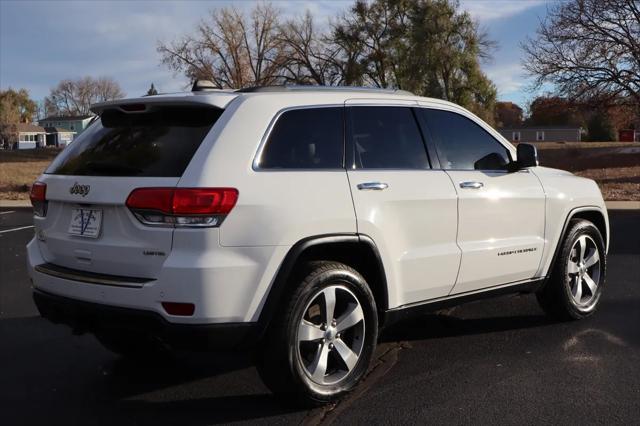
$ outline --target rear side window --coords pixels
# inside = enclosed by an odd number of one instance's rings
[[[442,169],[469,170],[505,170],[507,165],[510,161],[508,150],[484,129],[468,118],[453,112],[433,109],[417,108],[417,113],[420,120],[428,127],[430,136],[435,144]]]
[[[127,113],[117,110],[105,110],[97,121],[90,126],[55,159],[46,172],[50,174],[67,175],[104,176],[175,177],[180,177],[203,140],[222,113],[221,109],[206,107],[160,107],[144,113]]]
[[[426,151],[418,125],[410,108],[406,107],[349,107],[350,126],[356,169],[379,169],[383,168],[396,169],[426,169],[430,168]]]
[[[343,167],[344,136],[343,107],[328,107],[324,108],[306,108],[286,111],[280,115],[270,133],[259,160],[259,168],[264,169],[338,169]]]

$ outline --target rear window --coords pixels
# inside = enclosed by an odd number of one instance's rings
[[[180,177],[203,140],[222,113],[222,109],[197,107],[160,107],[144,113],[125,113],[118,110],[105,110],[99,119],[90,126],[57,157],[45,173],[61,175],[107,176],[174,177]]]
[[[320,108],[306,108],[287,111],[280,115],[271,133],[260,158],[259,165],[260,169],[337,169],[342,168],[343,161],[344,141],[343,131],[344,127],[343,118],[343,107],[324,107]]]

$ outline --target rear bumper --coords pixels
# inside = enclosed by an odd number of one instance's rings
[[[48,244],[34,238],[27,246],[27,269],[35,289],[46,293],[86,302],[130,309],[154,312],[171,324],[199,325],[206,324],[250,323],[259,321],[263,302],[284,255],[287,247],[220,247],[214,244],[214,248],[196,246],[190,249],[173,250],[154,279],[132,278],[116,267],[106,271],[84,265],[57,264],[44,256],[40,246]],[[190,316],[177,316],[168,314],[162,306],[162,302],[194,303],[196,312]]]
[[[33,294],[33,298],[41,316],[53,322],[69,325],[76,333],[94,332],[102,330],[122,330],[135,331],[158,338],[170,346],[177,349],[203,350],[212,349],[234,349],[253,346],[258,337],[258,328],[256,323],[193,324],[180,324],[170,323],[156,312],[136,309],[117,307],[72,299],[55,295],[36,289]]]

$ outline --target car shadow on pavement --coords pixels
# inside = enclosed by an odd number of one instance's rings
[[[136,420],[140,424],[169,425],[190,424],[188,425],[224,424],[232,422],[247,421],[272,417],[300,411],[299,409],[288,408],[283,405],[271,394],[260,394],[258,395],[238,395],[207,398],[199,398],[162,402],[136,401],[127,401],[121,404],[123,413]]]
[[[250,355],[232,352],[224,353],[198,353],[185,352],[176,354],[174,358],[167,358],[151,362],[132,361],[117,357],[108,368],[108,377],[105,392],[127,418],[135,419],[136,423],[160,425],[227,423],[237,421],[247,421],[301,411],[286,406],[276,399],[259,381]],[[174,394],[171,387],[186,384],[186,388]]]
[[[12,349],[0,352],[0,424],[81,424],[137,425],[141,424],[168,425],[225,423],[235,421],[248,421],[291,413],[302,419],[307,411],[297,411],[280,404],[261,383],[249,356],[236,353],[178,353],[175,357],[132,361],[113,354],[102,347],[91,335],[73,336],[67,327],[51,324],[39,317],[0,318],[0,346]],[[59,419],[74,419],[64,423]]]
[[[163,355],[159,358],[151,360],[141,360],[129,359],[113,354],[113,361],[103,365],[102,374],[107,377],[110,394],[114,396],[125,398],[199,379],[214,377],[250,367],[252,362],[248,357],[241,354],[223,353],[178,353],[172,356]]]

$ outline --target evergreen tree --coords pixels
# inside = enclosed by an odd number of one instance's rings
[[[157,95],[158,93],[155,87],[153,82],[152,82],[150,87],[146,94],[146,96],[150,96]]]

